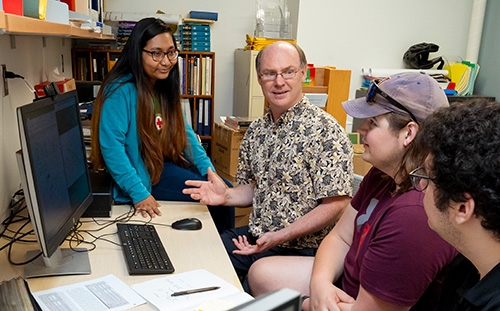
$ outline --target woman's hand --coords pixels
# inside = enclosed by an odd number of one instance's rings
[[[160,205],[154,198],[151,194],[150,196],[149,196],[145,199],[135,204],[134,205],[135,209],[134,216],[139,214],[140,213],[144,218],[148,217],[148,214],[153,219],[156,215],[160,216],[162,215],[160,209],[159,210]]]
[[[331,311],[341,311],[350,310],[350,308],[355,301],[355,299],[350,296],[346,293],[337,287],[330,283],[326,283],[321,286],[314,286],[311,282],[311,297],[303,301],[303,305],[302,307],[304,311],[328,310]]]

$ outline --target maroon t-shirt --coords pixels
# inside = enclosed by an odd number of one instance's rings
[[[355,219],[353,241],[344,263],[343,290],[353,297],[357,297],[360,284],[371,294],[384,301],[403,306],[411,306],[415,304],[439,273],[456,255],[457,251],[429,228],[423,205],[423,193],[412,190],[398,196],[393,196],[392,192],[395,188],[394,181],[376,168],[372,168],[364,178],[357,193],[350,204],[359,212]]]

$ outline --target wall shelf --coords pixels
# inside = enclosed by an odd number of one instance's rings
[[[113,40],[115,39],[113,35],[100,34],[87,29],[83,29],[69,25],[44,21],[38,19],[11,14],[0,11],[0,34],[29,35],[57,36],[75,38],[83,38],[98,39]]]

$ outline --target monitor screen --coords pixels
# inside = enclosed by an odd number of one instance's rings
[[[93,200],[78,105],[77,91],[71,91],[66,93],[41,99],[17,109],[18,123],[21,146],[21,150],[18,154],[18,161],[22,184],[32,223],[43,254],[41,258],[43,262],[41,269],[47,271],[31,271],[33,265],[25,267],[25,274],[30,271],[41,275],[24,275],[28,277],[48,274],[68,274],[85,272],[72,271],[82,265],[88,266],[88,255],[84,252],[80,253],[69,249],[61,250],[59,247],[64,241],[87,208]],[[63,271],[54,271],[58,266],[63,266]],[[82,264],[77,260],[85,260],[85,255],[87,262]],[[27,257],[34,257],[32,252]],[[60,260],[70,265],[62,264]],[[41,263],[34,263],[35,267]]]
[[[78,96],[79,101],[80,103],[91,102],[96,98],[100,88],[102,82],[98,81],[76,81],[76,88]]]
[[[283,288],[266,294],[261,295],[252,300],[235,307],[228,311],[251,311],[255,310],[264,311],[298,311],[302,310],[302,301],[300,293],[296,291],[287,288]]]

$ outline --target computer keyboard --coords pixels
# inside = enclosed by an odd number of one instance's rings
[[[174,272],[174,268],[162,243],[153,225],[144,225],[124,223],[117,223],[118,233],[128,267],[128,271],[130,275],[139,274],[166,274]]]

